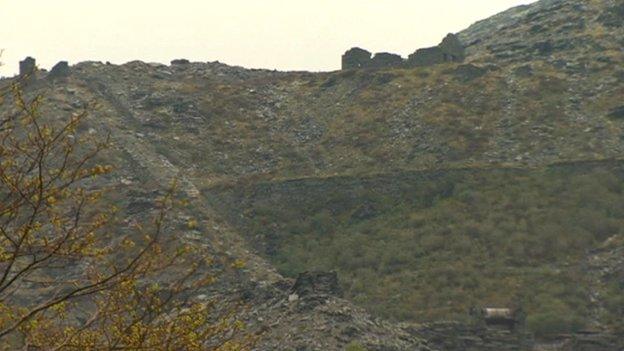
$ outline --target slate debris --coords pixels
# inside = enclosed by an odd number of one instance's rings
[[[453,74],[457,79],[465,83],[481,77],[488,73],[488,69],[483,67],[482,67],[471,64],[463,64],[454,69]]]
[[[292,288],[292,293],[296,294],[301,297],[314,294],[324,294],[336,296],[341,296],[342,294],[339,284],[337,272],[321,272],[317,271],[315,272],[304,272],[299,274]]]
[[[610,27],[620,27],[624,26],[624,2],[623,4],[619,4],[615,6],[607,8],[600,16],[598,19],[603,25]]]
[[[435,166],[448,167],[448,138],[422,119],[430,107],[440,103],[442,94],[449,91],[453,79],[475,80],[491,71],[487,64],[495,63],[501,68],[495,73],[505,91],[494,104],[502,106],[500,124],[489,141],[495,146],[481,154],[471,154],[467,162],[481,162],[543,165],[576,156],[575,143],[600,140],[596,153],[605,158],[622,155],[623,146],[612,138],[605,118],[596,118],[586,110],[584,104],[619,91],[624,80],[620,57],[601,52],[622,41],[621,12],[617,7],[598,13],[579,0],[548,1],[514,9],[484,21],[457,35],[458,41],[466,43],[466,65],[449,65],[457,78],[441,79],[439,86],[429,86],[408,91],[405,103],[379,115],[389,126],[383,140],[391,155],[404,155],[395,152],[394,145],[408,145],[410,158],[419,159],[422,154],[435,156]],[[271,143],[257,140],[249,147],[254,153],[231,153],[232,146],[245,141],[237,130],[236,120],[229,115],[239,110],[202,110],[200,96],[214,93],[218,85],[234,89],[236,96],[224,96],[236,101],[246,122],[261,131],[258,135],[290,135],[298,147],[293,152],[299,152],[320,139],[324,133],[323,112],[338,119],[337,111],[346,106],[369,88],[401,89],[402,80],[412,72],[370,72],[348,71],[323,76],[311,99],[297,88],[306,84],[307,76],[290,73],[245,69],[217,63],[194,63],[180,59],[170,62],[181,69],[135,62],[120,66],[93,62],[79,64],[71,69],[72,77],[82,84],[57,87],[59,109],[77,110],[79,103],[106,87],[108,92],[97,96],[105,106],[103,113],[92,120],[103,125],[142,126],[141,137],[131,137],[129,129],[114,135],[133,162],[126,168],[121,167],[120,172],[132,172],[134,167],[151,176],[183,174],[197,166],[192,162],[184,169],[186,155],[198,150],[177,151],[167,138],[176,134],[163,134],[175,129],[182,139],[191,137],[182,131],[189,127],[203,132],[218,127],[232,129],[223,151],[218,144],[208,152],[202,151],[194,162],[213,157],[223,170],[200,169],[210,175],[240,177],[277,172],[274,164],[290,160],[274,151]],[[429,327],[431,334],[410,334],[395,324],[376,320],[364,311],[337,296],[339,283],[332,275],[311,273],[301,275],[299,283],[285,279],[276,284],[263,276],[272,269],[248,253],[243,257],[249,264],[246,274],[232,277],[232,286],[238,288],[252,281],[242,297],[252,306],[246,317],[251,327],[268,331],[269,336],[258,350],[341,350],[352,340],[360,340],[368,350],[426,350],[422,338],[484,346],[480,350],[513,348],[511,336],[500,330],[484,339],[469,326]],[[565,112],[559,118],[574,125],[586,139],[552,137],[557,126],[548,121],[527,126],[526,101],[519,98],[528,88],[523,82],[534,84],[537,80],[517,78],[545,78],[551,71],[566,78],[558,109]],[[592,27],[596,18],[610,28],[604,40],[589,46],[579,30]],[[370,52],[358,48],[342,59],[349,68],[365,68],[374,57]],[[181,83],[189,76],[208,83],[206,89],[194,95],[175,90],[174,83]],[[491,97],[468,86],[461,98],[473,109]],[[151,211],[149,199],[136,196],[124,208],[137,215]],[[20,63],[20,75],[26,76],[36,72],[36,60],[28,58]],[[622,275],[622,251],[613,253],[614,264],[607,272]],[[624,119],[624,105],[599,112],[616,120]],[[374,217],[376,210],[363,205],[354,214],[354,219]],[[443,49],[434,46],[429,63],[446,62]],[[320,172],[340,170],[324,159],[315,169]],[[163,150],[157,157],[141,145],[161,146]],[[530,150],[519,135],[530,131]],[[582,340],[599,340],[603,335],[583,335]],[[394,55],[377,61],[399,63]],[[292,116],[310,116],[301,122]],[[290,106],[294,94],[299,105]],[[343,166],[348,169],[350,160],[346,156]],[[229,285],[216,293],[232,291]],[[383,166],[394,167],[395,158]],[[454,46],[450,40],[445,46],[448,51]],[[351,135],[347,134],[344,139],[347,148]],[[598,64],[593,72],[584,68]],[[300,157],[296,162],[305,163],[307,157]],[[219,97],[209,103],[223,103]],[[298,299],[288,299],[295,292]]]

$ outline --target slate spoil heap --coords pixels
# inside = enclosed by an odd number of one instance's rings
[[[31,57],[21,62],[19,76],[0,80],[0,87],[21,82],[26,97],[45,96],[41,115],[64,119],[95,103],[98,107],[75,133],[112,136],[112,148],[102,155],[102,162],[115,165],[115,173],[97,179],[95,186],[106,190],[103,199],[120,208],[121,233],[130,230],[130,223],[144,223],[156,211],[155,200],[175,177],[189,205],[174,212],[169,233],[185,243],[210,249],[223,263],[214,267],[218,283],[193,293],[192,298],[246,304],[239,316],[251,332],[263,335],[256,350],[341,350],[356,344],[369,351],[453,351],[500,350],[614,351],[624,349],[621,297],[624,293],[624,239],[621,195],[624,168],[624,6],[619,0],[542,0],[530,5],[513,8],[446,37],[439,46],[418,50],[407,58],[355,48],[343,55],[343,71],[317,73],[256,70],[177,58],[168,65],[135,61],[120,65],[97,62],[59,63],[47,74]],[[541,339],[525,322],[504,328],[471,317],[469,304],[521,305],[529,320],[554,303],[582,317],[582,326]],[[565,237],[571,252],[549,252],[544,245],[556,245],[563,224],[584,220]],[[546,222],[547,216],[565,211],[566,220]],[[521,183],[532,191],[503,193]],[[24,300],[42,292],[23,290]],[[245,262],[242,269],[231,269],[231,262]],[[607,198],[617,206],[600,207]],[[0,113],[11,113],[11,107],[4,104]],[[196,219],[197,226],[187,227],[189,218]],[[423,237],[430,228],[437,235]],[[502,225],[499,219],[513,217]]]

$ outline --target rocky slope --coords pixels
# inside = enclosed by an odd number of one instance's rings
[[[467,47],[467,62],[406,69],[353,70],[319,73],[248,70],[217,63],[192,63],[180,60],[168,65],[132,62],[119,66],[94,62],[77,63],[60,76],[37,72],[25,88],[28,94],[46,96],[45,111],[54,116],[66,116],[92,102],[98,103],[82,133],[111,134],[115,146],[105,157],[118,171],[102,185],[116,190],[112,201],[119,201],[130,218],[147,214],[155,193],[176,176],[192,205],[177,218],[200,218],[200,228],[176,232],[183,240],[206,246],[229,260],[243,259],[248,263],[242,271],[225,273],[221,284],[204,293],[214,296],[236,290],[251,306],[244,316],[253,329],[265,334],[260,350],[338,350],[355,341],[371,350],[427,350],[424,340],[434,334],[429,327],[399,326],[379,321],[343,298],[321,291],[291,299],[293,281],[282,276],[316,268],[338,270],[346,279],[344,296],[379,316],[416,322],[436,318],[462,318],[463,304],[514,304],[526,298],[496,292],[524,291],[542,279],[561,281],[565,291],[576,280],[582,288],[571,295],[548,283],[540,292],[580,314],[588,312],[583,326],[602,333],[616,332],[620,302],[606,297],[621,294],[622,216],[622,174],[617,170],[624,155],[624,26],[624,3],[616,0],[542,0],[532,5],[515,8],[476,24],[457,35]],[[425,272],[399,265],[408,258],[381,267],[375,262],[365,269],[351,269],[355,261],[328,246],[307,251],[322,256],[331,251],[342,260],[328,257],[320,267],[298,266],[297,258],[277,258],[267,247],[279,250],[284,241],[269,241],[276,237],[303,245],[320,241],[326,245],[345,239],[334,232],[359,233],[395,258],[395,251],[422,261]],[[609,225],[590,224],[569,236],[570,253],[557,256],[538,250],[546,242],[565,238],[556,215],[576,216],[582,200],[599,209]],[[447,289],[432,298],[419,274],[439,276],[440,267],[461,267],[474,264],[476,277],[488,276],[483,285],[453,285],[452,269],[448,273]],[[434,228],[448,242],[466,244],[451,255],[433,238],[426,244],[419,233],[424,223],[455,223]],[[512,255],[501,251],[496,234],[508,232],[516,237],[515,246],[526,250]],[[431,245],[431,252],[399,251],[390,244],[402,240]],[[289,221],[312,224],[299,240],[282,226]],[[550,170],[585,163],[599,165],[575,179],[574,172]],[[460,341],[431,343],[432,348],[466,347]],[[379,309],[398,300],[415,310],[404,314],[401,307]],[[419,188],[420,174],[429,174],[430,189]],[[528,186],[507,191],[505,181]],[[271,211],[259,212],[256,203],[271,204]],[[436,330],[479,330],[445,325]],[[565,200],[549,187],[557,185],[567,194]],[[389,278],[401,271],[409,283]],[[559,208],[559,201],[571,204],[569,213]],[[426,300],[433,311],[415,309]],[[588,197],[590,193],[604,194],[602,202]],[[526,305],[539,312],[541,304],[529,301]],[[495,274],[477,263],[499,267]],[[370,232],[375,219],[382,230]],[[577,184],[587,186],[582,193],[574,191]],[[485,229],[474,229],[474,224],[489,223]],[[485,337],[474,346],[484,350]],[[260,230],[248,225],[257,219]],[[369,290],[362,285],[392,290]],[[376,266],[375,276],[366,272]],[[393,274],[377,275],[385,269]],[[395,217],[378,217],[383,212]],[[330,239],[318,239],[325,232]]]
[[[238,317],[246,324],[248,333],[263,335],[258,345],[258,350],[339,350],[354,342],[370,350],[430,350],[423,340],[406,332],[401,328],[373,318],[361,308],[357,308],[337,294],[311,291],[296,300],[291,298],[294,280],[284,278],[266,261],[249,251],[242,238],[208,206],[206,200],[186,174],[188,170],[173,162],[170,152],[162,153],[166,143],[154,143],[146,140],[155,134],[148,134],[137,124],[141,116],[120,92],[101,82],[108,75],[100,73],[80,75],[81,67],[98,68],[100,64],[81,64],[72,71],[71,77],[61,80],[31,79],[24,87],[27,96],[31,98],[37,95],[45,96],[46,101],[42,107],[42,115],[63,119],[87,106],[91,106],[91,115],[78,132],[98,136],[112,135],[114,145],[100,156],[99,161],[114,165],[115,172],[96,181],[95,186],[108,190],[105,200],[122,209],[119,232],[129,231],[132,223],[146,223],[157,212],[156,201],[173,179],[178,179],[180,194],[190,202],[187,207],[177,209],[171,216],[166,230],[178,240],[205,248],[217,258],[217,264],[212,268],[218,279],[217,283],[195,292],[195,299],[215,299],[224,309],[230,303],[244,303]],[[194,229],[188,228],[187,223],[192,219],[198,222]],[[244,262],[244,267],[237,269],[230,268],[237,262]],[[230,69],[221,65],[214,66],[223,68]]]

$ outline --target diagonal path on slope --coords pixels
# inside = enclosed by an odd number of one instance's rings
[[[120,123],[104,123],[102,118],[96,118],[99,129],[110,133],[115,146],[126,152],[134,162],[138,165],[164,189],[170,186],[173,179],[177,180],[180,188],[189,199],[190,206],[200,212],[205,218],[205,227],[215,234],[209,236],[204,235],[199,237],[188,234],[186,240],[204,245],[211,246],[218,251],[234,258],[243,260],[245,264],[244,272],[248,274],[252,281],[273,282],[283,279],[267,261],[250,252],[244,240],[239,236],[208,206],[194,183],[186,177],[185,173],[164,156],[158,153],[153,145],[143,138],[139,138],[133,131],[139,129],[132,112],[122,101],[111,92],[106,83],[94,77],[86,77],[85,82],[91,93],[102,106],[105,113],[110,114],[107,118],[114,117],[122,119]],[[121,129],[120,124],[131,128]]]

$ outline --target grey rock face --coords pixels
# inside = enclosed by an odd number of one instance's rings
[[[352,48],[345,53],[342,57],[342,70],[351,69],[364,68],[369,66],[371,59],[372,53],[366,50],[359,48]]]

